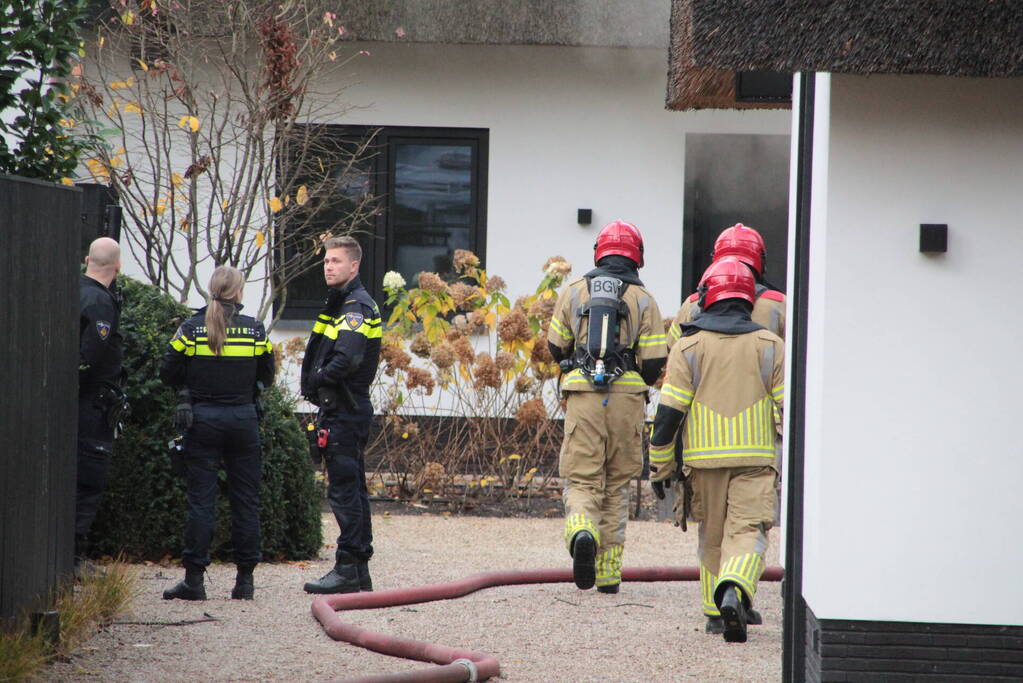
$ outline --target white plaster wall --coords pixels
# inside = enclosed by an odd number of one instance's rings
[[[1023,364],[1019,352],[1019,295],[1023,288],[1023,192],[1023,81],[899,76],[869,78],[833,75],[830,88],[830,114],[818,103],[813,189],[815,201],[812,226],[808,367],[804,595],[818,618],[1023,625],[1023,591],[1014,573],[1023,560],[1017,524],[1023,510],[1018,482],[1023,481],[1017,388],[1023,384]],[[950,252],[940,257],[918,252],[919,223],[948,223]]]

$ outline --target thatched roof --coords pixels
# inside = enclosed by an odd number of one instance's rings
[[[692,0],[673,0],[671,12],[671,41],[669,54],[667,108],[677,110],[700,109],[727,109],[789,108],[788,104],[772,103],[738,102],[736,95],[736,75],[734,71],[696,65],[694,58],[692,11]]]
[[[430,43],[505,44],[666,48],[668,41],[670,0],[315,0],[338,15],[338,21],[344,25],[350,39],[364,41],[392,41]]]
[[[735,70],[818,71],[862,74],[886,73],[929,74],[981,77],[1023,76],[1023,3],[1016,0],[673,0],[668,108],[691,107],[693,87],[687,84],[692,67]]]

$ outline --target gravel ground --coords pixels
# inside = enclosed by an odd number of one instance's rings
[[[578,590],[571,584],[521,586],[487,589],[457,600],[345,613],[348,622],[400,636],[493,653],[502,664],[502,678],[511,681],[772,681],[781,679],[781,605],[779,583],[762,583],[757,603],[766,624],[751,628],[747,644],[729,644],[704,633],[697,582],[624,584],[618,596]],[[162,601],[160,592],[180,579],[181,569],[137,564],[140,593],[120,622],[172,622],[216,617],[217,621],[185,625],[139,625],[115,623],[101,630],[69,659],[46,668],[41,677],[55,681],[257,681],[285,679],[322,681],[364,674],[402,671],[431,666],[381,655],[329,639],[310,613],[311,597],[302,592],[302,583],[328,571],[333,561],[333,546],[325,545],[318,561],[259,565],[256,574],[256,598],[253,602],[229,600],[235,567],[217,563],[209,571],[206,602]],[[374,517],[376,555],[370,566],[377,590],[452,580],[483,571],[570,566],[561,541],[561,519],[518,519],[382,514]],[[695,564],[696,534],[693,528],[686,535],[668,523],[630,522],[625,560],[627,566]],[[324,515],[325,538],[334,539],[338,530],[331,515]],[[777,565],[777,531],[772,532],[768,565]]]

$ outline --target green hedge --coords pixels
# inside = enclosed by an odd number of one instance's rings
[[[91,553],[95,556],[124,554],[130,560],[155,560],[166,556],[179,557],[182,549],[186,505],[184,481],[172,475],[166,444],[175,434],[171,424],[176,396],[159,381],[159,363],[178,324],[192,313],[155,287],[124,278],[120,278],[124,302],[121,325],[125,341],[125,364],[129,374],[127,389],[133,409],[124,432],[115,444],[110,482],[91,534]],[[262,549],[265,560],[307,559],[316,555],[322,543],[321,510],[323,491],[308,456],[308,444],[293,413],[293,404],[276,386],[265,392],[265,416],[261,426],[263,450],[263,473],[261,495]],[[226,493],[225,473],[221,471],[221,493],[218,498],[218,523],[212,551],[214,558],[230,560],[230,516]]]

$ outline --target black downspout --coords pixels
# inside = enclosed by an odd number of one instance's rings
[[[789,393],[788,456],[786,466],[787,486],[785,575],[783,605],[783,681],[798,682],[806,679],[806,604],[802,595],[804,455],[805,438],[806,354],[807,339],[810,221],[815,91],[815,73],[800,72],[800,84],[796,181],[796,198],[793,289],[791,294],[793,317],[792,333],[788,340],[792,349]]]

